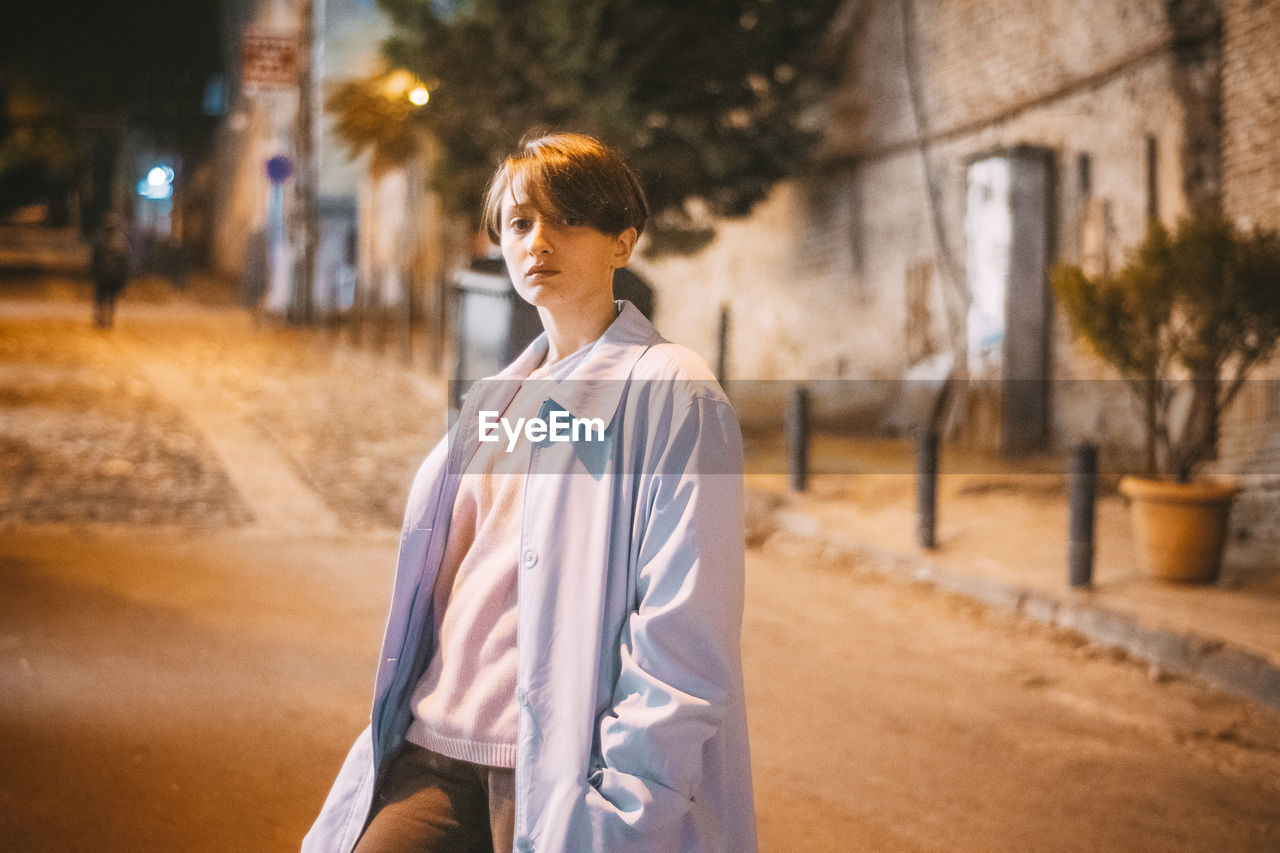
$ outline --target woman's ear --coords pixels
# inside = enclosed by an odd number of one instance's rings
[[[615,269],[625,266],[628,262],[638,238],[638,230],[634,227],[628,227],[617,236],[614,248],[613,265]]]

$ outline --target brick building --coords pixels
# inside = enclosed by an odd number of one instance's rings
[[[1223,94],[1223,135],[1224,207],[1242,224],[1280,228],[1280,4],[1272,0],[1226,0],[1224,17],[1222,78]]]
[[[1047,271],[1056,262],[1114,266],[1141,237],[1151,216],[1170,224],[1189,212],[1220,203],[1239,224],[1280,225],[1280,0],[1047,0],[1034,4],[993,3],[988,0],[850,0],[839,13],[832,36],[842,62],[842,82],[826,107],[824,160],[809,177],[779,186],[750,219],[724,224],[714,245],[695,257],[652,261],[644,269],[659,291],[659,327],[715,358],[719,312],[729,309],[728,372],[731,378],[810,380],[936,377],[957,363],[976,380],[949,420],[952,436],[993,449],[1060,448],[1083,437],[1096,438],[1118,456],[1141,445],[1139,416],[1113,372],[1075,344],[1048,291]],[[1258,530],[1280,528],[1280,382],[1258,382],[1224,423],[1221,469],[1256,472],[1239,514]],[[871,400],[895,424],[894,394]],[[816,384],[825,388],[889,387],[896,383]],[[824,401],[838,415],[842,400]],[[756,409],[771,418],[777,406]]]
[[[1141,0],[996,4],[976,0],[870,0],[848,3],[837,22],[844,81],[827,108],[825,160],[811,177],[780,186],[751,219],[725,225],[716,243],[696,258],[659,260],[645,267],[661,292],[670,289],[681,298],[658,300],[681,310],[659,316],[664,330],[711,353],[720,305],[731,308],[730,374],[759,379],[886,379],[935,375],[960,361],[975,378],[1077,378],[1104,375],[1100,366],[1078,355],[1063,324],[1052,316],[1045,272],[1056,260],[1113,263],[1142,235],[1149,214],[1168,221],[1220,195],[1218,112],[1219,16],[1214,4]],[[1005,406],[997,399],[970,399],[961,431],[992,446],[1033,446],[1103,429],[1112,434],[1132,429],[1127,419],[1107,418],[1111,406],[1049,396]],[[1054,392],[1072,395],[1098,393],[1081,382]],[[1010,424],[1009,411],[1031,412],[1030,423]]]
[[[1141,235],[1151,212],[1169,221],[1221,193],[1217,143],[1219,16],[1212,3],[1047,1],[1029,6],[968,0],[867,0],[847,3],[836,23],[844,80],[827,108],[825,160],[810,177],[780,186],[749,220],[724,224],[717,242],[695,258],[661,259],[644,266],[661,293],[659,322],[670,334],[713,354],[720,306],[730,308],[729,373],[737,379],[885,379],[935,375],[949,363],[966,362],[972,376],[998,378],[1005,374],[1001,348],[1022,353],[1009,371],[1024,378],[1096,376],[1101,367],[1078,355],[1062,323],[1051,315],[1044,272],[1056,260],[1114,263]],[[1016,317],[985,315],[986,331],[975,334],[970,293],[981,294],[993,257],[996,269],[1035,263],[1010,285]],[[1038,402],[1048,441],[1098,429],[1123,430],[1128,424],[1099,424],[1102,408],[1046,399]],[[1020,214],[1017,234],[1006,234],[1014,218],[990,203],[993,179],[1008,193],[1009,180],[1033,183],[1034,224]],[[1041,247],[1037,258],[1006,256],[1031,241]],[[969,432],[998,436],[975,411]],[[997,292],[985,294],[988,310],[1001,299]],[[1001,345],[1005,331],[1018,338]]]
[[[1222,81],[1223,103],[1223,206],[1238,225],[1280,229],[1280,0],[1226,0],[1224,7]],[[1224,423],[1220,452],[1220,467],[1238,476],[1244,473],[1248,487],[1238,500],[1232,515],[1238,530],[1272,544],[1280,542],[1280,364],[1273,363],[1246,386]]]

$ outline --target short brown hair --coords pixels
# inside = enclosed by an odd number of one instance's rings
[[[499,244],[501,233],[501,206],[508,188],[523,203],[529,204],[541,215],[580,220],[606,235],[615,236],[632,226],[642,234],[649,215],[647,201],[636,177],[616,153],[594,137],[573,133],[556,133],[524,139],[516,152],[507,157],[495,173],[487,188],[482,219],[491,239]]]

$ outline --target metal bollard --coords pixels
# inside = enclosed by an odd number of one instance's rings
[[[730,325],[730,309],[728,304],[723,304],[720,309],[717,342],[716,378],[721,386],[727,393],[728,375],[728,348]]]
[[[788,450],[788,470],[790,489],[799,492],[806,491],[807,487],[809,460],[809,396],[807,388],[798,385],[793,391],[788,408],[784,424]]]
[[[936,515],[939,437],[936,431],[925,428],[917,434],[917,463],[916,486],[917,508],[917,538],[920,546],[931,550],[936,549]]]
[[[1083,442],[1072,449],[1070,473],[1068,553],[1068,583],[1071,588],[1087,588],[1092,585],[1093,565],[1094,561],[1095,513],[1097,486],[1097,446]]]

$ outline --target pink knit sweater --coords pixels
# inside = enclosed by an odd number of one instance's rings
[[[443,559],[433,592],[436,645],[433,655],[411,698],[413,719],[406,735],[411,742],[455,759],[496,767],[515,767],[517,726],[516,681],[517,568],[523,487],[530,460],[531,444],[522,438],[508,454],[505,434],[499,442],[483,443],[462,477],[451,519]],[[501,417],[511,420],[536,416],[552,382],[566,378],[595,344],[589,344],[551,365],[540,367],[527,377]]]

